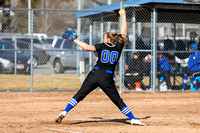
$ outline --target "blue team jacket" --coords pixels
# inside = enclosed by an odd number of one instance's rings
[[[200,53],[194,52],[196,53],[193,53],[189,55],[189,59],[187,68],[192,71],[199,71],[200,69]],[[190,46],[194,48],[194,51],[197,51],[198,49],[197,45],[195,43],[190,45]]]
[[[170,69],[168,61],[163,57],[162,57],[160,61],[157,62],[157,70],[160,72],[165,71],[169,71]]]

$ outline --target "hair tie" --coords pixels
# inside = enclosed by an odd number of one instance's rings
[[[117,44],[118,40],[117,42],[116,40],[114,44]]]

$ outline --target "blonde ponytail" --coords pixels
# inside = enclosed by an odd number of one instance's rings
[[[116,41],[117,42],[120,44],[126,44],[127,42],[126,37],[124,35],[116,33],[114,33],[108,32],[110,33],[106,33],[107,38],[111,39],[110,40],[110,43],[113,45],[115,45]]]

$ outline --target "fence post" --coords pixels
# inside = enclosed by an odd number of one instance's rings
[[[153,95],[156,91],[156,72],[157,68],[156,63],[157,65],[156,60],[156,52],[157,54],[156,45],[156,22],[157,16],[155,7],[153,7],[152,18],[152,41],[153,49],[152,53],[153,57],[152,55],[153,59],[152,61],[153,63],[151,69],[153,69],[152,73],[153,72],[152,74],[151,72],[152,78],[150,79],[152,79],[151,83],[153,84],[151,85],[153,89]]]
[[[101,30],[100,35],[101,35],[100,39],[102,39],[99,41],[103,42],[104,34],[104,24],[103,15],[101,15],[101,25],[100,23],[101,27],[100,25]]]
[[[14,42],[15,50],[14,54],[15,52],[14,65],[14,73],[16,76],[17,72],[17,44],[16,37],[14,37]]]
[[[122,57],[123,59],[122,54],[119,61],[119,83],[120,93],[123,93],[122,88],[122,68],[123,70],[122,65],[123,65],[122,60],[123,62]],[[123,9],[123,2],[120,2],[120,9]],[[122,22],[120,18],[120,27],[122,24]],[[121,28],[120,29],[121,31]],[[122,51],[122,53],[123,53],[123,52]]]
[[[34,22],[33,16],[34,18],[33,14],[33,10],[28,10],[31,11],[30,14],[30,26],[31,40],[31,80],[30,87],[30,91],[33,92],[33,20]]]
[[[78,77],[80,74],[80,82],[82,83],[81,75],[82,73],[80,71],[81,67],[80,69],[80,52],[78,52],[82,49],[77,45],[76,50],[78,51],[77,54],[77,64],[76,62],[77,73]],[[78,38],[80,41],[81,29],[81,18],[77,18],[77,30]],[[82,5],[81,1],[82,0],[78,0],[78,10],[81,10],[81,3]]]
[[[90,40],[89,39],[89,44],[92,45],[93,39],[93,35],[92,37],[93,33],[93,19],[90,18],[89,32],[89,36]],[[89,70],[93,69],[92,68],[92,63],[93,55],[92,57],[93,53],[91,51],[89,54],[90,59],[89,57]]]
[[[132,15],[133,13],[132,20],[133,27],[132,30],[133,34],[132,35],[132,43],[133,51],[135,51],[135,47],[137,46],[135,46],[136,38],[135,40],[136,35],[136,31],[135,33],[136,27],[136,23],[135,12],[135,8],[133,8],[133,10]]]

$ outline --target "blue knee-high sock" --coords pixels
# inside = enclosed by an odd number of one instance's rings
[[[122,113],[126,115],[126,116],[130,118],[130,120],[135,119],[136,119],[133,115],[130,109],[126,106],[122,108],[121,111]]]
[[[66,107],[64,111],[68,112],[69,111],[74,107],[76,106],[78,102],[77,101],[75,98],[71,98],[71,99]]]
[[[183,77],[183,86],[184,90],[187,84],[187,81],[188,77],[189,76],[185,75]]]
[[[192,83],[193,83],[195,88],[197,88],[198,87],[196,82],[195,77],[191,77]]]

